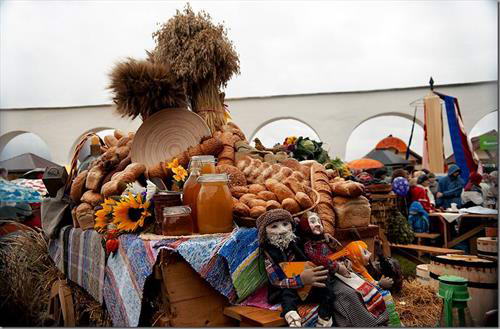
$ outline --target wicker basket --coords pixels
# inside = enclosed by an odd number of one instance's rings
[[[304,186],[304,188],[307,192],[311,192],[315,196],[313,201],[313,205],[311,207],[291,215],[294,217],[296,217],[300,216],[308,211],[312,210],[318,205],[320,200],[318,192],[306,186]],[[251,217],[244,217],[234,216],[233,218],[236,223],[240,226],[247,227],[256,227],[256,219]]]

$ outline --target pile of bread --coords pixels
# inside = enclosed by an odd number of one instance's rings
[[[130,154],[130,150],[134,136],[134,133],[125,134],[119,130],[115,130],[113,135],[104,137],[104,141],[105,145],[101,147],[103,152],[99,158],[90,163],[88,169],[80,172],[72,182],[70,192],[70,197],[75,206],[72,210],[73,222],[76,227],[80,226],[83,229],[93,228],[94,224],[94,214],[105,198],[116,195],[120,195],[126,188],[127,184],[135,181],[145,174],[146,168],[143,164],[135,163],[131,163]]]

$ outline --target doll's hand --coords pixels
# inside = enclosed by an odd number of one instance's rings
[[[290,327],[301,327],[301,318],[297,312],[293,310],[288,312],[285,315],[285,319],[289,326]]]
[[[338,274],[339,274],[347,278],[350,278],[351,276],[349,271],[345,265],[341,263],[340,262],[338,270]]]
[[[341,243],[330,234],[329,233],[325,233],[324,236],[327,243],[330,248],[334,250],[339,249],[343,247]]]
[[[393,286],[394,282],[392,278],[383,277],[379,280],[379,284],[381,288],[385,289],[389,289]]]
[[[323,283],[327,278],[328,272],[329,271],[322,266],[317,266],[317,267],[306,269],[300,274],[300,277],[304,285],[311,285],[315,287],[326,287],[325,283]]]

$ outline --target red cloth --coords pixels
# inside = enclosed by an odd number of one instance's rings
[[[479,186],[482,180],[482,176],[478,173],[476,172],[472,172],[469,176],[469,180],[465,187],[465,191],[470,191],[474,185]]]
[[[418,201],[428,213],[432,210],[434,210],[426,191],[423,187],[419,186],[412,186],[410,189],[410,196],[411,202],[416,201]]]
[[[339,267],[338,262],[334,261],[329,258],[333,253],[333,252],[325,241],[316,241],[310,240],[304,243],[304,251],[306,255],[313,263],[317,265],[321,265],[328,269],[332,274],[337,272]]]

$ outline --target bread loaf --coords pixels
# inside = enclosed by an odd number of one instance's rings
[[[95,220],[94,219],[94,212],[93,208],[90,204],[86,203],[81,203],[76,209],[75,214],[80,227],[83,230],[93,229]]]
[[[121,181],[125,183],[130,183],[135,181],[140,176],[145,173],[146,169],[145,165],[144,165],[140,163],[130,163],[125,169],[125,170],[120,173],[112,178],[112,181],[116,180]]]
[[[334,234],[335,222],[336,222],[335,213],[331,204],[321,203],[320,203],[316,206],[315,211],[318,215],[320,218],[324,227],[325,233]]]
[[[88,170],[85,170],[78,174],[76,178],[73,180],[70,191],[70,196],[71,200],[77,204],[80,203],[80,200],[85,190],[85,185],[88,172]]]
[[[256,196],[259,192],[266,191],[266,189],[265,185],[259,184],[252,184],[248,186],[249,190],[249,193],[256,194]]]
[[[110,197],[111,196],[116,196],[121,195],[126,188],[126,183],[122,181],[114,180],[111,181],[103,185],[101,189],[101,194],[106,198]]]
[[[266,202],[266,210],[268,211],[274,209],[278,209],[282,208],[281,204],[278,202],[274,200],[270,200]]]
[[[248,183],[264,183],[268,179],[272,178],[277,180],[282,181],[288,177],[292,177],[296,178],[299,182],[304,183],[304,176],[300,172],[294,171],[290,168],[284,166],[280,164],[274,164],[264,163],[259,159],[252,158],[247,155],[239,159],[236,163],[236,167],[242,171],[245,175],[247,179]]]
[[[260,199],[265,200],[263,201],[268,201],[272,200],[277,201],[277,197],[276,196],[273,192],[269,191],[265,190],[267,191],[261,191],[257,193],[257,197]]]
[[[297,192],[295,196],[295,198],[298,203],[303,210],[310,208],[313,206],[313,202],[309,197],[308,195],[303,192]]]
[[[231,187],[238,186],[243,186],[247,185],[247,182],[244,174],[236,167],[231,165],[219,164],[216,168],[216,172],[219,173],[224,173],[228,174],[229,178],[228,186],[231,188]]]
[[[295,199],[291,198],[287,198],[283,200],[281,206],[282,204],[283,209],[284,209],[288,211],[292,214],[295,214],[301,211],[301,209],[299,205]]]
[[[118,143],[117,137],[116,139],[114,135],[108,135],[104,137],[104,141],[105,143],[109,148],[117,145]]]
[[[266,208],[261,206],[256,206],[258,207],[251,208],[250,211],[250,216],[253,218],[258,218],[258,217],[266,212]]]
[[[230,188],[231,194],[235,197],[239,199],[240,198],[245,194],[249,193],[248,187],[244,186],[234,186]]]
[[[265,207],[266,207],[266,201],[265,201],[261,199],[249,199],[247,203],[250,208],[253,208],[258,206]]]
[[[234,145],[233,134],[231,131],[224,131],[221,136],[221,140],[224,146],[227,146],[234,149]]]
[[[249,205],[249,201],[253,199],[257,199],[257,196],[254,194],[247,193],[240,197],[239,201],[247,205],[247,206]]]
[[[292,193],[298,194],[296,193],[300,192],[304,193],[305,191],[304,187],[296,178],[292,177],[288,177],[282,182],[294,192]]]
[[[250,215],[250,208],[246,205],[240,202],[238,202],[234,204],[233,209],[233,213],[238,216],[243,217],[249,217]]]
[[[130,153],[130,148],[131,147],[127,146],[116,147],[116,153],[120,161],[128,157]]]
[[[88,191],[87,191],[82,195],[81,200],[82,203],[87,203],[95,207],[99,205],[104,201],[102,195],[99,193],[94,192],[90,190]]]
[[[275,194],[278,200],[278,201],[283,202],[283,200],[289,198],[293,199],[295,195],[294,194],[288,187],[274,179],[270,179],[265,182],[265,184],[267,189]]]
[[[121,138],[116,145],[117,147],[126,146],[131,140],[132,142],[132,138],[129,136],[125,136]]]
[[[212,155],[216,156],[217,155],[222,151],[223,147],[223,146],[222,142],[220,138],[212,137],[202,142],[201,147],[202,154],[207,155]]]
[[[333,195],[342,196],[350,198],[355,198],[361,196],[364,192],[364,186],[363,184],[351,181],[341,181],[334,183],[330,183],[330,185]]]
[[[114,132],[114,136],[118,141],[126,135],[124,132],[118,129],[115,129]]]
[[[333,198],[333,205],[337,219],[336,226],[340,228],[357,227],[367,226],[370,221],[371,210],[369,202],[365,197],[361,196],[354,198],[346,198],[337,196]]]
[[[102,181],[103,181],[105,174],[104,168],[102,163],[99,163],[90,169],[87,176],[85,185],[87,189],[97,192],[100,190]]]

